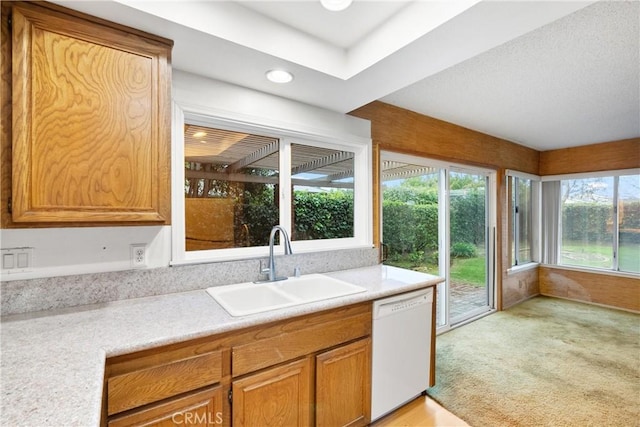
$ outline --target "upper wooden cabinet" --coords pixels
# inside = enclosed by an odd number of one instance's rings
[[[171,42],[109,23],[52,8],[17,2],[12,9],[12,220],[16,223],[82,223],[137,222],[170,223],[170,66]]]

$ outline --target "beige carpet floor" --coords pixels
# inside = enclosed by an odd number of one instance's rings
[[[438,336],[436,342],[436,385],[427,393],[449,410],[474,427],[525,426],[599,426],[640,426],[640,315],[632,313],[547,297],[536,297],[505,311],[496,313]]]

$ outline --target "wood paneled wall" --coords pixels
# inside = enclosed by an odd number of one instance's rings
[[[372,124],[372,135],[373,143],[383,150],[396,151],[450,161],[499,169],[512,169],[534,174],[538,174],[539,152],[535,150],[498,138],[381,102],[375,101],[351,112],[349,114],[370,120]]]
[[[576,147],[540,152],[540,158],[539,175],[553,175],[574,173],[628,169],[640,167],[640,138],[629,139]]]
[[[349,113],[371,121],[374,156],[374,242],[378,245],[380,234],[379,204],[380,200],[378,172],[380,149],[459,163],[493,168],[497,171],[498,271],[498,286],[497,305],[499,309],[507,308],[540,293],[634,310],[640,309],[638,280],[598,273],[555,270],[553,275],[548,267],[507,274],[510,262],[508,190],[504,173],[506,168],[539,175],[550,175],[635,168],[640,167],[640,138],[617,141],[565,149],[541,152],[501,139],[377,101]]]
[[[635,311],[640,311],[640,281],[636,278],[623,276],[564,269],[550,266],[541,266],[539,269],[540,293],[544,295],[564,298],[598,304]]]
[[[376,101],[351,112],[352,115],[370,120],[372,124],[374,187],[374,242],[379,245],[380,233],[379,154],[380,150],[394,151],[458,163],[491,168],[497,170],[497,242],[498,271],[497,280],[498,293],[496,302],[499,309],[538,294],[537,280],[537,269],[507,277],[506,270],[509,265],[509,238],[507,221],[508,213],[508,197],[504,173],[507,168],[538,175],[539,152],[535,150],[498,138],[384,103]],[[503,302],[503,295],[507,296],[507,300]]]
[[[525,270],[514,273],[504,273],[502,284],[502,308],[505,309],[518,304],[536,295],[540,294],[539,281],[539,272],[537,267]]]

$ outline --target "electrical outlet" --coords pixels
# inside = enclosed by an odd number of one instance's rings
[[[131,265],[135,268],[139,268],[146,267],[147,263],[146,256],[146,244],[131,244]]]

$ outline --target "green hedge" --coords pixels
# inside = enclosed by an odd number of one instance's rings
[[[398,188],[385,191],[385,199],[383,203],[383,240],[388,246],[391,255],[434,251],[438,249],[438,213],[437,198],[433,191],[418,191],[414,189]],[[320,192],[294,191],[294,232],[296,240],[353,237],[353,193],[348,191]],[[611,235],[607,227],[611,211],[611,205],[589,203],[565,204],[563,211],[563,238],[567,240],[610,241]],[[469,193],[451,198],[451,240],[457,242],[479,245],[484,242],[485,224],[477,219],[485,217],[484,193],[473,190]],[[251,239],[253,245],[267,245],[270,228],[278,222],[278,211],[270,191],[245,194],[244,222],[251,225]],[[626,242],[640,243],[640,202],[625,202],[624,215],[620,238]]]
[[[404,254],[434,251],[438,249],[438,207],[437,203],[427,204],[413,204],[395,200],[389,201],[385,191],[385,200],[383,204],[383,241],[388,246],[390,255]],[[451,199],[451,237],[453,241],[474,247],[484,242],[485,222],[478,222],[478,218],[483,218],[485,213],[484,196],[481,192],[472,192]]]
[[[314,193],[303,191],[294,191],[294,240],[307,240],[341,238],[353,237],[353,193],[345,191],[335,191],[324,193]]]
[[[410,205],[402,202],[385,200],[383,204],[383,241],[389,248],[391,255],[398,254],[405,254],[428,250],[436,250],[438,246],[438,208],[436,204],[422,205]]]
[[[612,204],[581,203],[565,204],[562,210],[562,228],[563,240],[568,241],[611,242],[612,237],[611,230],[606,229],[611,222]]]
[[[573,203],[564,205],[562,215],[562,223],[563,239],[570,241],[584,241],[610,243],[612,238],[612,205],[608,203]],[[620,241],[627,243],[640,243],[640,202],[625,202],[623,208],[620,229]]]
[[[451,220],[450,221],[450,237],[452,242],[469,243],[477,246],[485,243],[486,225],[484,220],[486,211],[485,202],[485,196],[484,192],[477,189],[470,189],[466,194],[462,195],[451,196],[450,201]]]
[[[299,240],[323,239],[353,237],[353,193],[346,191],[336,191],[325,193],[312,193],[304,191],[294,191],[294,222],[293,239]],[[242,210],[237,216],[241,220],[237,227],[241,227],[243,223],[251,226],[250,241],[252,246],[268,245],[269,236],[271,228],[279,222],[279,214],[271,193],[263,190],[245,194],[245,203]]]

